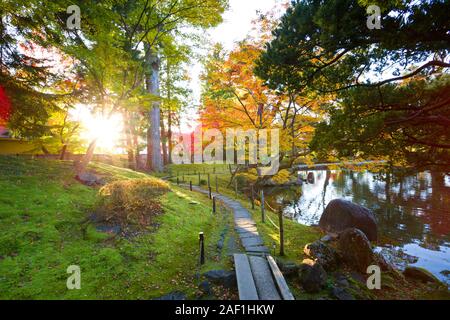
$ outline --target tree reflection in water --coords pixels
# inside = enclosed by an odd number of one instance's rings
[[[314,183],[306,182],[295,190],[277,189],[270,190],[268,200],[272,203],[282,203],[281,199],[290,199],[290,204],[284,208],[285,215],[307,225],[317,224],[324,209],[331,200],[338,198],[342,198],[364,206],[372,210],[377,215],[380,240],[378,245],[382,246],[391,244],[419,257],[418,264],[428,268],[440,278],[450,284],[450,279],[440,272],[450,269],[450,176],[441,173],[431,172],[422,172],[410,175],[386,173],[356,172],[348,170],[324,171],[314,171]],[[432,266],[426,264],[425,260],[434,260]]]

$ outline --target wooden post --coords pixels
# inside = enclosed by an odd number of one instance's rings
[[[190,181],[190,191],[193,191],[192,185],[192,181]]]
[[[208,172],[207,176],[208,188],[212,187],[211,186],[210,181],[210,175]]]
[[[179,177],[177,175],[176,182],[177,180],[177,185],[179,185]]]
[[[201,175],[199,171],[198,176],[198,185],[201,186]]]
[[[212,199],[212,191],[211,187],[208,188],[209,192],[209,199]]]
[[[252,210],[256,209],[255,208],[254,201],[254,187],[252,184],[251,189],[251,200]]]
[[[217,174],[215,177],[215,181],[216,193],[220,192],[219,191],[218,182]]]
[[[216,213],[216,197],[214,197],[212,198],[213,204],[213,213]]]
[[[262,188],[261,191],[261,196],[260,194],[261,200],[261,212],[262,216],[261,216],[263,224],[264,222],[265,224],[265,205],[264,192]]]
[[[205,263],[204,246],[204,234],[205,233],[201,232],[199,234],[200,255],[200,265],[203,265]]]
[[[278,216],[279,214],[279,227],[280,245],[280,256],[284,256],[284,234],[283,217],[283,211],[281,207],[279,210]]]

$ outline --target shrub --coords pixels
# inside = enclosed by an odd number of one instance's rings
[[[167,183],[158,179],[137,179],[135,180],[128,180],[112,182],[101,188],[99,192],[100,197],[98,206],[97,215],[101,220],[118,222],[122,224],[127,223],[138,223],[142,225],[147,225],[150,221],[150,217],[163,213],[159,202],[159,198],[170,190]]]

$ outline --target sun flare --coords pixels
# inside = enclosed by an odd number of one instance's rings
[[[116,113],[108,117],[108,115],[100,113],[92,113],[87,105],[77,105],[73,112],[72,117],[81,124],[81,130],[80,137],[89,142],[97,138],[97,150],[101,153],[120,153],[122,150],[122,138],[123,120],[121,114]]]

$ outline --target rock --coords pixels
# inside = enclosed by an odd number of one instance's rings
[[[374,255],[369,241],[365,235],[361,230],[354,228],[349,228],[340,234],[338,242],[338,247],[342,257],[345,263],[351,267],[362,273],[366,273],[368,265],[371,265],[374,260]]]
[[[153,300],[186,300],[186,296],[185,294],[181,292],[176,291],[155,299]]]
[[[350,285],[350,284],[346,276],[342,274],[339,274],[335,276],[335,282],[338,287],[344,288],[348,288]]]
[[[300,282],[304,290],[309,293],[316,293],[321,291],[325,287],[327,278],[327,273],[320,264],[309,259],[305,259],[299,269]]]
[[[206,272],[204,275],[208,280],[215,284],[221,285],[225,287],[226,288],[233,288],[237,285],[235,272],[231,271],[219,270],[213,270]]]
[[[304,247],[304,253],[315,261],[321,264],[326,271],[331,271],[336,269],[338,265],[339,259],[337,251],[332,247],[321,241],[315,241],[315,242],[308,244]]]
[[[355,299],[352,294],[348,292],[345,288],[337,287],[333,287],[331,290],[331,296],[339,300],[355,300]]]
[[[213,294],[212,293],[211,286],[209,282],[205,280],[200,283],[199,288],[204,294],[209,296]]]
[[[283,262],[279,260],[276,260],[278,267],[279,265],[280,270],[284,276],[288,278],[292,278],[298,275],[299,267],[298,265],[292,262]]]
[[[89,186],[104,185],[105,183],[103,179],[99,177],[92,173],[88,172],[83,172],[85,173],[78,174],[75,178],[83,184]]]
[[[441,281],[428,271],[426,269],[418,267],[408,266],[407,266],[403,272],[404,276],[410,278],[418,280],[425,282],[432,282],[438,284],[442,284]]]
[[[327,234],[319,240],[326,243],[332,242],[338,239],[338,234],[334,233],[329,233]]]
[[[418,261],[418,257],[413,256],[405,253],[400,249],[383,247],[376,253],[379,259],[382,260],[380,267],[384,270],[384,263],[389,265],[389,269],[394,267],[402,271],[404,271],[407,265],[416,263]]]
[[[368,209],[364,207],[342,199],[335,199],[330,202],[325,209],[319,221],[319,226],[324,230],[328,232],[341,232],[348,228],[357,228],[364,232],[367,237],[370,241],[377,241],[377,226],[374,214]]]

